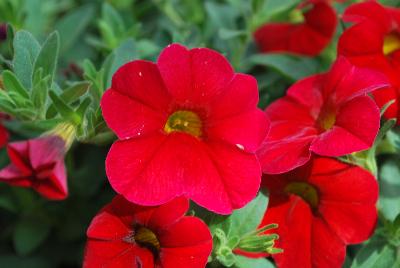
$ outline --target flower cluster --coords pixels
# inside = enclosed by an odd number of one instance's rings
[[[257,28],[252,36],[261,53],[289,53],[290,57],[319,55],[331,44],[336,32],[341,31],[336,56],[325,70],[303,78],[293,83],[282,96],[272,101],[264,110],[260,109],[258,84],[256,78],[250,75],[236,72],[225,56],[209,48],[189,48],[175,42],[161,51],[156,61],[134,60],[119,67],[105,91],[98,84],[108,78],[90,72],[93,68],[87,62],[83,72],[74,64],[75,72],[67,76],[92,77],[91,83],[76,86],[83,96],[89,90],[96,92],[97,102],[89,108],[93,98],[74,98],[75,92],[49,93],[52,103],[47,110],[27,115],[59,122],[38,137],[20,141],[10,139],[8,130],[0,124],[0,147],[6,147],[9,163],[0,170],[0,181],[13,186],[28,187],[50,200],[62,200],[68,196],[67,175],[64,158],[76,139],[86,142],[88,138],[110,136],[114,139],[105,161],[105,170],[108,181],[116,195],[92,220],[88,228],[83,264],[84,268],[112,267],[167,268],[235,267],[241,257],[260,259],[271,258],[279,268],[306,267],[341,267],[346,259],[346,246],[364,242],[373,235],[378,219],[377,203],[379,193],[375,170],[368,170],[368,166],[354,160],[363,151],[375,161],[375,151],[382,132],[381,123],[393,118],[400,119],[400,9],[386,7],[373,0],[350,5],[340,17],[334,6],[347,1],[319,0],[305,0],[293,7],[286,21],[269,22]],[[9,71],[5,71],[6,85],[0,80],[0,100],[11,85],[18,86],[10,96],[21,94],[19,103],[27,103],[32,94],[24,92],[24,84]],[[31,91],[38,84],[58,88],[48,77],[37,83],[45,68],[39,67],[30,75]],[[8,39],[8,26],[3,23],[0,27],[0,41]],[[0,114],[0,118],[5,125],[10,117]],[[70,108],[70,103],[80,103],[76,109]],[[87,110],[93,112],[90,119],[85,118]],[[97,136],[100,127],[108,130]],[[344,22],[340,31],[339,18]],[[91,132],[84,128],[94,126]]]

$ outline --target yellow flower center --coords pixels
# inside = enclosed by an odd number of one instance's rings
[[[171,114],[168,119],[164,127],[164,131],[169,134],[169,133],[177,131],[187,133],[193,136],[200,137],[202,134],[202,122],[199,116],[195,113],[191,111],[184,110],[180,110]]]
[[[136,229],[133,237],[136,243],[143,247],[145,247],[149,249],[154,252],[158,252],[160,248],[160,244],[158,240],[156,235],[149,229],[141,226],[137,228]]]
[[[386,35],[384,39],[383,50],[384,55],[386,55],[387,56],[400,49],[400,35],[396,33],[393,33]]]
[[[318,123],[319,127],[326,131],[327,130],[331,129],[334,125],[336,121],[336,113],[333,111],[329,112],[323,112],[318,119]]]
[[[300,197],[312,207],[310,208],[316,209],[318,205],[319,201],[318,193],[315,187],[307,183],[303,182],[292,182],[285,187],[284,191],[287,193],[294,194]]]

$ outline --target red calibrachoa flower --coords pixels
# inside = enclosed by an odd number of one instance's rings
[[[7,146],[7,151],[11,161],[11,164],[0,170],[0,180],[14,186],[27,187],[31,187],[46,198],[56,200],[64,199],[68,196],[66,173],[64,163],[64,155],[66,150],[64,140],[57,136],[47,136],[24,141],[9,143]]]
[[[83,268],[107,267],[120,268],[130,267],[135,268],[173,268],[180,267],[201,268],[205,267],[212,249],[212,238],[206,224],[196,217],[190,216],[184,216],[190,206],[187,199],[181,197],[163,205],[154,207],[145,207],[133,204],[121,196],[116,196],[93,220],[87,231],[88,241],[86,247]]]
[[[287,95],[268,106],[266,112],[271,121],[271,129],[258,154],[264,172],[270,174],[286,172],[304,164],[310,159],[312,153],[325,156],[339,156],[366,149],[372,145],[379,129],[380,123],[380,112],[375,102],[365,94],[379,88],[387,86],[385,77],[379,73],[355,67],[342,57],[338,59],[329,72],[325,74],[315,75],[304,79],[296,83],[287,91]]]
[[[276,247],[283,248],[283,253],[272,255],[276,262],[278,267],[282,268],[303,267],[341,267],[345,258],[347,244],[361,243],[372,235],[377,221],[377,213],[376,204],[378,196],[378,186],[375,178],[368,172],[359,167],[346,164],[331,158],[324,158],[320,157],[314,159],[304,166],[288,173],[280,175],[271,175],[263,177],[263,184],[269,191],[269,202],[267,211],[263,220],[261,226],[273,222],[279,225],[278,229],[272,230],[281,237],[276,241]]]
[[[212,50],[205,48],[188,49],[178,44],[172,44],[162,51],[157,63],[139,60],[131,62],[121,67],[113,77],[112,86],[103,96],[101,104],[104,118],[108,125],[121,139],[112,145],[106,161],[106,172],[112,187],[131,202],[142,205],[159,205],[179,196],[186,196],[205,208],[218,213],[227,214],[234,209],[242,207],[256,196],[261,178],[261,171],[255,152],[268,132],[269,124],[265,114],[257,108],[258,94],[256,80],[251,76],[234,72],[231,66],[223,56]]]
[[[337,24],[337,16],[335,11],[327,0],[308,0],[299,5],[292,13],[294,23],[269,23],[262,26],[254,33],[254,37],[257,44],[262,52],[288,52],[305,55],[312,56],[318,55],[331,41],[335,32]]]
[[[348,58],[351,62],[357,66],[366,67],[381,71],[387,75],[391,82],[391,86],[373,93],[375,99],[379,106],[382,107],[393,99],[397,101],[390,106],[385,114],[386,118],[396,118],[400,119],[400,109],[398,103],[400,95],[400,9],[383,6],[377,2],[371,1],[352,5],[346,10],[343,16],[343,20],[347,22],[354,22],[355,24],[346,30],[340,38],[338,48],[338,53]]]

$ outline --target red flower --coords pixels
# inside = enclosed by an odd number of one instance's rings
[[[352,5],[344,13],[343,20],[347,22],[354,22],[355,24],[344,32],[339,41],[338,49],[338,53],[348,58],[351,62],[357,66],[371,68],[382,72],[386,74],[390,80],[391,86],[381,90],[375,91],[373,94],[377,103],[381,107],[391,100],[395,99],[396,103],[392,104],[384,115],[389,118],[396,118],[400,119],[400,110],[398,104],[400,96],[400,9],[385,7],[376,2],[371,1]]]
[[[254,34],[255,40],[262,52],[288,52],[305,55],[312,56],[318,55],[330,42],[336,30],[337,20],[336,12],[331,6],[328,1],[320,0],[313,0],[309,1],[305,1],[296,8],[292,14],[296,14],[295,21],[301,21],[298,23],[268,23],[258,29]]]
[[[43,196],[49,199],[57,200],[66,198],[68,194],[65,168],[64,164],[65,142],[60,138],[56,136],[48,136],[24,141],[9,143],[7,147],[8,154],[12,163],[1,170],[0,171],[0,180],[14,186],[31,187]]]
[[[339,156],[366,149],[372,145],[379,129],[380,121],[380,114],[375,102],[365,94],[377,88],[386,86],[384,76],[366,69],[360,69],[353,66],[344,58],[339,58],[328,73],[313,76],[300,81],[293,85],[287,92],[287,96],[279,99],[266,108],[266,113],[271,121],[271,129],[267,138],[258,153],[264,173],[274,174],[286,172],[304,164],[309,160],[312,152],[319,155],[328,156]]]
[[[180,267],[201,268],[205,266],[212,249],[212,237],[205,223],[196,217],[188,216],[183,216],[189,208],[188,200],[184,198],[178,198],[166,204],[155,207],[144,207],[132,204],[121,196],[117,196],[112,202],[105,207],[93,220],[87,231],[88,241],[86,247],[83,268],[107,267],[120,268],[130,267],[135,268],[171,268]]]
[[[261,225],[272,223],[277,223],[280,228],[272,230],[281,237],[276,241],[276,247],[283,249],[283,253],[272,255],[276,262],[278,267],[282,268],[303,267],[341,267],[345,258],[346,245],[360,243],[372,235],[377,221],[377,211],[375,206],[378,198],[378,186],[374,177],[368,172],[357,166],[351,166],[333,159],[320,157],[310,161],[307,165],[285,174],[279,175],[271,175],[263,177],[263,184],[270,192],[268,208]]]
[[[111,89],[107,90],[102,99],[103,116],[109,126],[121,139],[112,145],[106,161],[106,172],[112,187],[131,202],[142,205],[160,205],[178,196],[186,196],[207,209],[223,214],[231,213],[232,209],[240,208],[255,197],[259,188],[261,173],[259,163],[254,153],[268,132],[269,126],[266,116],[257,108],[258,94],[256,80],[251,76],[235,73],[225,58],[216,52],[205,48],[197,48],[190,50],[178,44],[167,46],[161,54],[156,64],[140,60],[131,62],[123,66],[114,74]]]

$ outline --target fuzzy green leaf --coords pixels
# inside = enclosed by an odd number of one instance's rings
[[[34,64],[41,48],[40,44],[37,41],[29,32],[22,30],[16,33],[13,44],[14,45],[14,49],[13,68],[16,75],[24,86],[28,89],[30,89],[32,84],[32,78],[33,74]]]
[[[39,68],[43,68],[43,77],[50,76],[49,85],[48,83],[49,88],[52,85],[56,69],[57,64],[60,41],[59,34],[56,32],[52,32],[47,39],[43,45],[36,60],[34,64],[33,73],[35,73]]]

